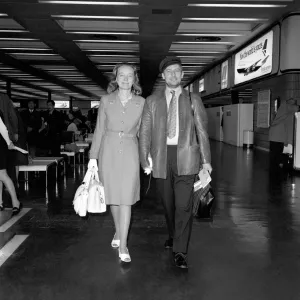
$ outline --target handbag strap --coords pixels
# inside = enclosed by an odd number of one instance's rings
[[[94,167],[92,170],[93,172],[93,174],[92,179],[93,177],[96,181],[100,182],[99,178],[98,169],[97,171]]]
[[[89,185],[93,175],[93,171],[91,170],[87,170],[87,171],[84,177],[82,184],[84,184],[85,188],[88,188]]]

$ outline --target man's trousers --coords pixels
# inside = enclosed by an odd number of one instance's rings
[[[169,238],[173,238],[173,252],[178,252],[187,253],[192,227],[193,218],[192,213],[192,204],[193,186],[195,179],[195,175],[178,175],[177,164],[177,146],[167,146],[167,179],[157,179],[156,183],[158,194],[163,204],[169,233]]]

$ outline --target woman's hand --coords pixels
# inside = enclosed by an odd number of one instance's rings
[[[95,159],[90,159],[88,165],[88,169],[93,169],[94,167],[96,171],[98,171],[98,167],[97,160]]]
[[[15,145],[11,142],[8,147],[9,151],[10,150],[14,149]]]

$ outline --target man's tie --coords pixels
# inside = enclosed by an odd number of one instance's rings
[[[167,127],[168,125],[168,136],[170,139],[175,137],[176,131],[177,112],[177,107],[175,91],[173,89],[171,92],[172,96],[169,107],[168,114]]]

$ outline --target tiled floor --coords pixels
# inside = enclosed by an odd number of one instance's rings
[[[202,222],[195,219],[189,253],[189,270],[176,269],[172,264],[171,253],[163,248],[166,235],[166,230],[162,207],[155,197],[155,182],[151,181],[151,190],[134,209],[129,242],[129,248],[132,258],[130,266],[120,264],[116,250],[111,249],[110,244],[114,231],[112,221],[109,213],[83,220],[74,214],[72,207],[72,197],[85,171],[84,166],[68,170],[67,179],[49,185],[50,204],[47,209],[44,204],[43,178],[35,179],[28,189],[21,191],[25,206],[33,208],[6,232],[0,234],[0,241],[4,239],[3,235],[13,231],[15,244],[20,245],[14,252],[0,267],[0,299],[69,300],[122,299],[177,300],[187,299],[208,300],[275,300],[279,299],[300,300],[300,198],[300,175],[296,173],[269,174],[268,165],[268,154],[260,151],[240,149],[220,143],[212,142],[213,164],[213,186],[217,201],[214,222]],[[149,178],[143,178],[143,183],[146,189]],[[2,212],[0,219],[4,217]]]

